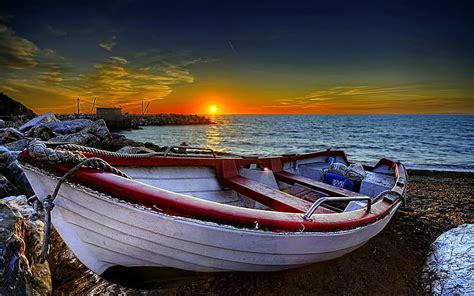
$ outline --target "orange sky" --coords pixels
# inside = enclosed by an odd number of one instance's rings
[[[210,113],[210,106],[217,106],[217,114],[369,114],[376,113],[380,114],[419,113],[455,113],[470,114],[474,113],[474,101],[457,90],[431,90],[416,85],[405,87],[338,86],[326,88],[303,94],[280,96],[284,91],[265,91],[242,89],[196,89],[191,88],[174,91],[160,99],[144,99],[145,106],[150,103],[147,113],[194,113],[203,114]],[[1,91],[23,103],[38,113],[42,113],[52,111],[58,113],[74,113],[77,109],[77,99],[72,90],[64,89],[58,86],[53,88],[49,87],[22,83],[11,84],[16,90],[11,90],[9,86],[0,86]],[[124,112],[135,113],[141,113],[141,98],[119,98],[110,99],[98,97],[96,101],[96,106],[103,107],[111,106],[122,107]],[[87,113],[91,112],[93,98],[80,96],[80,103],[81,113]]]

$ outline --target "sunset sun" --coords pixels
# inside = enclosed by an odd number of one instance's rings
[[[209,107],[209,109],[210,113],[214,114],[217,113],[218,109],[217,106],[213,105]]]

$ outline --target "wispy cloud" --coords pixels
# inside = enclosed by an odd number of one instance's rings
[[[44,57],[50,60],[59,61],[65,61],[65,58],[55,50],[54,49],[46,48],[42,50],[41,53]]]
[[[99,46],[104,49],[110,52],[112,51],[113,47],[117,44],[116,40],[116,36],[112,36],[109,40],[99,43]]]
[[[35,58],[39,51],[39,48],[32,42],[26,39],[20,37],[16,35],[16,33],[6,26],[0,23],[0,65],[5,66],[12,69],[21,69],[35,67],[38,63]]]
[[[116,56],[111,56],[109,59],[118,63],[121,64],[125,65],[128,64],[128,60],[122,57]]]
[[[407,85],[403,86],[393,86],[389,87],[371,86],[338,86],[314,91],[305,95],[293,98],[293,100],[308,101],[328,101],[335,100],[347,97],[358,97],[363,96],[367,97],[377,95],[385,95],[405,93],[409,94],[411,89],[412,90],[418,86],[416,85]]]
[[[173,90],[175,85],[193,83],[195,79],[189,68],[194,65],[201,63],[209,63],[216,60],[209,58],[203,58],[182,54],[173,55],[147,54],[140,57],[116,55],[95,62],[91,70],[78,72],[76,68],[68,64],[67,59],[54,49],[46,48],[42,50],[37,48],[36,67],[29,70],[29,74],[25,76],[25,72],[11,72],[10,79],[0,79],[0,90],[10,93],[20,99],[39,112],[48,108],[56,110],[67,110],[75,106],[73,102],[77,96],[88,98],[97,97],[103,106],[120,106],[129,111],[139,108],[142,99],[153,101],[166,98]],[[16,79],[20,77],[25,79]]]
[[[53,49],[46,48],[41,50],[38,56],[38,61],[39,63],[37,67],[37,77],[38,81],[47,83],[58,84],[64,82],[64,72],[68,66],[67,66],[65,57]]]
[[[67,32],[61,29],[54,27],[50,25],[46,25],[44,26],[47,32],[52,35],[58,37],[62,37],[67,35]]]
[[[37,77],[39,81],[41,81],[49,83],[59,83],[63,81],[63,66],[59,64],[55,63],[49,63],[41,66],[42,69],[44,69],[43,71],[39,72]]]
[[[0,90],[4,92],[18,92],[20,91],[10,86],[4,85],[0,85]]]
[[[99,62],[94,65],[94,71],[85,74],[80,83],[85,95],[106,98],[109,104],[124,105],[129,103],[138,104],[140,99],[156,100],[163,99],[172,92],[172,85],[180,83],[192,83],[194,78],[187,69],[175,65],[167,64],[160,66],[144,66],[138,62],[129,62],[126,58],[117,56],[111,56],[107,60]]]
[[[462,109],[469,106],[472,110],[472,103],[468,104],[469,98],[459,96],[460,91],[458,89],[442,90],[438,89],[434,90],[422,85],[408,84],[407,85],[385,86],[338,86],[321,89],[302,95],[291,98],[287,98],[276,100],[274,104],[262,106],[266,108],[273,109],[277,112],[284,110],[289,113],[396,113],[438,112],[435,111],[449,105],[454,109],[464,110]]]

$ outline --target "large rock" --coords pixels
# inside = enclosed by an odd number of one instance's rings
[[[423,277],[427,288],[432,295],[474,295],[474,224],[464,224],[444,233],[436,239],[432,246],[432,250],[426,261]]]
[[[100,148],[103,149],[111,151],[117,151],[127,146],[134,147],[139,147],[143,146],[154,151],[158,152],[162,152],[166,150],[166,147],[161,147],[152,143],[148,142],[144,143],[134,141],[127,138],[105,138],[101,143],[101,144]]]
[[[4,145],[8,150],[13,151],[23,151],[28,145],[30,141],[27,139],[21,139],[16,141],[4,144]]]
[[[11,161],[12,161],[10,151],[5,147],[0,145],[0,172],[4,170]]]
[[[34,192],[24,172],[20,166],[17,160],[15,160],[8,164],[5,171],[3,172],[6,177],[15,184],[15,186],[19,189],[19,193],[24,194],[28,196],[30,196],[34,195]]]
[[[136,154],[151,153],[156,152],[152,150],[142,146],[139,147],[125,146],[115,152],[119,153],[130,154]]]
[[[68,143],[75,144],[92,147],[97,147],[100,140],[99,138],[92,134],[84,132],[78,132],[80,133],[76,133],[67,135],[61,135],[51,139],[50,142],[59,143]]]
[[[0,144],[3,143],[7,143],[19,140],[24,138],[24,135],[20,132],[17,130],[13,128],[6,128],[1,130],[0,131]]]
[[[79,132],[62,134],[49,140],[51,142],[59,143],[64,142],[71,143],[85,146],[96,147],[100,147],[103,142],[108,142],[111,138],[111,134],[103,120],[92,121],[87,119],[80,119],[76,120],[70,120],[58,123],[58,125],[50,126],[54,132],[61,133],[68,131],[72,131],[79,130]],[[59,125],[65,123],[67,125]]]
[[[3,221],[0,225],[0,271],[0,295],[32,295],[32,289],[31,281],[32,275],[25,254],[25,243],[23,239],[25,231],[25,225],[22,216],[18,211],[14,210],[1,200],[0,203],[0,221]]]
[[[35,138],[39,139],[43,141],[47,141],[55,136],[55,134],[50,127],[41,125],[40,126],[36,126],[31,128],[26,134],[27,137]]]
[[[0,174],[0,198],[6,197],[7,196],[19,194],[19,192],[18,188],[14,185],[4,176]]]
[[[0,218],[1,222],[0,227],[0,295],[50,295],[52,291],[52,284],[49,270],[49,266],[47,262],[39,263],[39,246],[41,245],[43,226],[41,221],[35,221],[29,220],[28,214],[32,212],[26,202],[26,197],[14,197],[0,201]],[[25,212],[25,217],[21,214]]]
[[[6,125],[4,120],[0,119],[0,128],[4,128]]]
[[[17,160],[18,152],[14,152],[10,151],[3,146],[0,146],[0,173],[4,175],[10,184],[15,184],[16,191],[12,191],[8,190],[1,193],[0,196],[12,195],[20,193],[29,196],[34,195],[34,192],[26,177]],[[4,186],[8,186],[7,182],[3,182]],[[1,187],[4,188],[9,188],[7,187]]]
[[[109,138],[111,138],[111,134],[104,120],[100,119],[95,121],[83,131],[90,133],[94,135],[100,139]]]
[[[126,138],[125,135],[115,132],[112,132],[111,135],[112,139],[124,139]]]
[[[76,133],[92,126],[94,122],[88,119],[73,119],[71,120],[66,120],[57,122],[53,122],[41,124],[41,125],[49,127],[53,132],[63,135],[71,134]]]
[[[10,271],[9,273],[10,283],[7,287],[15,287],[11,294],[16,295],[50,295],[52,291],[52,285],[50,269],[47,261],[40,263],[40,256],[44,223],[37,219],[36,212],[28,204],[25,196],[11,196],[0,201],[0,216],[4,213],[10,223],[4,224],[10,227],[2,229],[5,235],[11,234],[13,243],[17,243],[15,248],[10,248],[10,253],[3,257],[3,260],[12,262],[17,267],[16,271]],[[15,245],[8,242],[8,239],[5,245],[0,242],[0,246]],[[14,230],[12,230],[12,225],[15,225]],[[6,295],[0,291],[0,295]]]
[[[21,131],[25,131],[35,126],[42,124],[53,122],[57,122],[59,121],[52,112],[48,112],[48,113],[43,114],[36,117],[19,127],[20,132]]]

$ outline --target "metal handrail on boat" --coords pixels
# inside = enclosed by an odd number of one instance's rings
[[[303,219],[307,220],[311,220],[310,218],[314,213],[319,206],[324,203],[330,201],[367,201],[367,207],[366,212],[369,213],[371,209],[372,201],[371,197],[366,196],[368,197],[359,196],[361,197],[322,197],[315,201],[307,211],[302,217]]]
[[[165,157],[167,157],[170,152],[173,152],[170,150],[175,149],[182,149],[185,151],[188,149],[195,150],[208,151],[212,153],[213,158],[217,158],[214,150],[210,148],[199,147],[185,146],[178,145],[174,146],[169,146],[165,151],[163,155]]]

